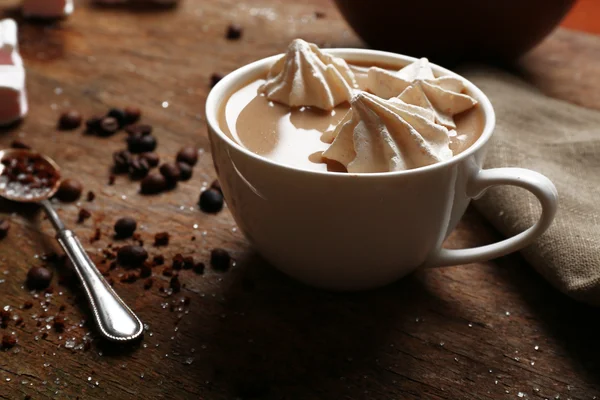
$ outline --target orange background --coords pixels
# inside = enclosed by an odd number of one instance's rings
[[[561,25],[566,28],[575,29],[597,34],[600,34],[600,0],[577,0],[576,4],[567,16],[566,16]]]

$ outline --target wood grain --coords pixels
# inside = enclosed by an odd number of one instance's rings
[[[79,205],[58,205],[60,215],[83,238],[91,237],[96,227],[103,233],[100,241],[85,246],[98,263],[102,259],[100,250],[111,242],[112,225],[117,218],[130,214],[139,220],[142,238],[151,254],[163,253],[169,261],[176,252],[206,261],[211,247],[229,248],[237,263],[228,273],[182,271],[183,292],[169,296],[158,289],[169,285],[159,266],[154,270],[154,287],[144,291],[143,282],[119,283],[120,268],[110,272],[116,289],[148,325],[143,341],[132,346],[114,346],[98,340],[80,289],[70,281],[68,268],[55,269],[54,294],[32,293],[22,287],[29,267],[43,264],[38,255],[56,249],[51,228],[32,207],[25,209],[1,202],[2,215],[12,221],[11,233],[0,242],[0,307],[8,306],[25,321],[19,326],[12,322],[0,334],[15,332],[19,342],[13,349],[0,353],[0,399],[76,399],[174,399],[502,399],[531,398],[590,399],[600,395],[599,312],[568,299],[550,287],[516,255],[488,263],[418,272],[382,290],[353,294],[334,294],[311,289],[296,283],[267,266],[240,235],[227,209],[216,215],[202,214],[195,205],[202,185],[215,179],[202,110],[213,72],[226,73],[246,63],[283,50],[291,38],[300,37],[330,46],[362,46],[331,4],[315,0],[300,2],[265,0],[254,2],[184,0],[177,9],[95,8],[81,1],[70,19],[51,25],[20,23],[21,48],[27,67],[31,112],[24,124],[1,133],[0,145],[6,147],[16,137],[51,156],[62,166],[64,176],[80,178],[98,196],[93,203],[81,202],[94,216],[82,225],[75,224]],[[107,185],[112,151],[124,148],[124,134],[103,138],[54,129],[61,110],[74,107],[87,115],[105,112],[109,106],[139,105],[144,111],[143,121],[154,124],[162,160],[172,159],[182,145],[197,145],[205,150],[191,180],[170,193],[149,197],[138,195],[138,185],[120,176],[113,187]],[[600,76],[597,66],[600,42],[595,38],[560,30],[521,62],[520,71],[549,94],[600,110],[600,100],[595,94]],[[447,245],[454,247],[472,246],[498,240],[498,234],[473,211],[469,211]],[[35,315],[55,316],[64,304],[67,329],[63,334],[36,324]],[[231,43],[223,38],[230,21],[244,26],[243,39]],[[160,250],[151,245],[154,232],[171,231],[171,245]],[[78,349],[85,335],[93,340],[89,350]],[[35,303],[31,310],[20,309],[28,299]],[[573,85],[575,73],[587,78]],[[316,10],[326,12],[323,19],[314,18]],[[187,295],[190,305],[179,303]]]

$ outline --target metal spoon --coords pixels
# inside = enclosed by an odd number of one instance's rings
[[[41,162],[55,173],[57,178],[54,186],[25,192],[19,189],[19,182],[8,182],[8,177],[0,176],[0,196],[16,202],[39,203],[43,208],[57,233],[56,238],[71,261],[83,285],[100,332],[107,339],[120,342],[133,340],[139,337],[143,331],[143,326],[141,321],[114,291],[98,270],[73,232],[65,227],[48,199],[55,194],[60,185],[60,170],[56,163],[48,157],[33,151],[20,149],[0,150],[0,160],[5,160],[10,157],[39,157]],[[6,165],[0,163],[0,174],[4,172]]]

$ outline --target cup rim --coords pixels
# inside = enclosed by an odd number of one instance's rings
[[[372,173],[356,173],[309,170],[282,164],[248,150],[225,134],[219,125],[218,116],[223,101],[227,100],[238,86],[250,81],[249,77],[257,74],[258,70],[267,70],[283,53],[255,61],[239,68],[228,74],[215,85],[209,93],[205,105],[205,112],[207,124],[227,145],[259,162],[269,164],[274,167],[282,168],[298,173],[345,178],[361,179],[391,177],[401,175],[409,175],[420,174],[439,169],[450,167],[471,156],[482,148],[492,136],[496,121],[494,109],[488,97],[473,83],[459,74],[433,63],[430,63],[434,71],[441,75],[455,77],[462,80],[470,93],[478,102],[483,112],[485,119],[485,126],[479,138],[467,149],[450,159],[433,164],[408,170]],[[369,49],[349,48],[333,48],[321,50],[329,54],[340,57],[350,62],[355,61],[370,61],[394,64],[399,63],[407,64],[418,60],[418,58],[390,52]]]

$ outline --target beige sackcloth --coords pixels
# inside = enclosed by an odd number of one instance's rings
[[[474,83],[488,95],[496,111],[497,125],[489,147],[485,167],[520,167],[532,169],[549,177],[557,187],[559,195],[558,213],[550,229],[522,252],[527,261],[546,279],[559,290],[576,299],[594,305],[600,305],[600,112],[588,109],[547,97],[534,87],[509,73],[487,68],[468,68],[458,71]],[[503,235],[512,236],[526,229],[536,221],[541,209],[535,197],[524,190],[506,186],[491,188],[482,198],[473,204]]]

